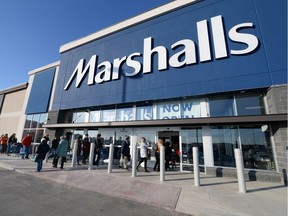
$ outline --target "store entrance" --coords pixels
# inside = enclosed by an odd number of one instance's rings
[[[169,166],[168,170],[176,170],[180,171],[180,156],[179,137],[179,131],[158,131],[158,138],[163,140],[165,145],[165,155],[168,156],[169,160]]]

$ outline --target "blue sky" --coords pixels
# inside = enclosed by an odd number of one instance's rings
[[[28,81],[28,72],[32,70],[54,62],[60,60],[59,50],[60,46],[67,43],[80,38],[104,28],[108,27],[119,22],[169,2],[171,0],[0,0],[0,7],[0,91],[5,89]]]

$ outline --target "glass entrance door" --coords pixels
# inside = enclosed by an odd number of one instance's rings
[[[180,165],[181,171],[192,171],[193,169],[193,153],[192,151],[193,147],[198,147],[199,155],[199,159],[200,171],[204,171],[204,159],[203,148],[202,133],[202,129],[200,128],[191,128],[187,129],[182,129],[181,132],[181,138],[180,153],[181,151],[180,158]]]
[[[162,139],[164,141],[165,147],[165,159],[168,160],[169,160],[169,167],[167,162],[166,166],[166,170],[180,170],[180,148],[179,144],[180,138],[179,134],[180,134],[179,130],[170,130],[168,131],[158,131],[158,139]]]

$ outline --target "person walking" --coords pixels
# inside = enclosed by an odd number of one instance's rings
[[[66,160],[67,155],[68,143],[66,136],[61,136],[60,141],[58,147],[56,151],[56,156],[54,158],[53,163],[53,167],[57,168],[57,164],[58,164],[59,157],[61,157],[61,163],[60,168],[63,169],[64,165],[64,163]]]
[[[157,146],[156,144],[155,151],[155,155],[156,161],[154,167],[154,171],[156,171],[156,169],[159,173],[160,169],[160,147],[163,146],[164,143],[162,139],[158,139]]]
[[[120,167],[122,167],[122,169],[126,169],[129,170],[128,165],[128,163],[127,165],[129,159],[130,153],[130,148],[129,150],[130,142],[130,138],[128,135],[125,140],[122,142],[121,147],[121,152]]]
[[[7,156],[11,155],[10,154],[11,149],[12,145],[17,143],[17,141],[16,134],[14,133],[9,137],[8,141],[7,152]]]
[[[32,141],[32,135],[31,137],[30,132],[27,132],[26,136],[22,139],[22,144],[24,149],[25,155],[24,155],[22,155],[22,159],[24,159],[24,156],[25,156],[26,159],[29,159],[30,149],[30,148]]]
[[[101,155],[101,152],[103,147],[103,143],[101,138],[101,134],[97,134],[97,139],[95,141],[95,148],[93,164],[94,165],[98,166],[99,164],[100,159]],[[95,160],[96,157],[96,162]]]
[[[77,143],[77,165],[80,166],[81,155],[82,147],[82,136],[81,135],[79,136],[78,137],[76,141]]]
[[[38,154],[37,163],[37,172],[41,172],[42,171],[43,161],[45,158],[47,153],[49,152],[50,148],[48,144],[46,139],[43,137],[41,140],[41,142],[37,149],[36,154]]]
[[[148,155],[147,150],[148,150],[148,146],[146,142],[146,139],[143,137],[141,137],[140,144],[140,157],[141,157],[140,161],[139,161],[136,169],[137,169],[138,172],[140,170],[138,169],[142,162],[144,162],[144,166],[145,172],[149,172],[151,171],[147,170],[147,159]]]
[[[2,146],[1,150],[1,154],[4,153],[8,152],[7,151],[8,136],[8,134],[4,134],[6,135],[2,135],[1,138],[1,146]]]
[[[57,150],[59,144],[59,140],[58,137],[54,137],[54,140],[53,138],[52,143],[49,156],[48,158],[54,158],[55,154],[56,154],[56,150]],[[47,141],[46,137],[45,140]],[[48,142],[47,143],[49,146]]]
[[[170,142],[166,142],[165,145],[165,170],[170,170],[170,163],[171,159],[172,149],[170,145]]]
[[[82,145],[82,154],[83,152],[82,159],[82,164],[86,164],[86,160],[88,159],[90,151],[90,144],[91,144],[89,139],[89,135],[87,134],[86,134],[83,140]]]

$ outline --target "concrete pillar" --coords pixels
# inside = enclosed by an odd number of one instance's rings
[[[161,182],[165,181],[165,148],[166,147],[162,146],[160,148],[160,181],[163,181]]]
[[[74,167],[77,159],[77,152],[78,146],[78,142],[76,141],[73,146],[72,156],[71,167]]]
[[[137,163],[137,155],[138,157],[137,152],[137,136],[131,136],[131,140],[132,154],[132,177],[136,177],[137,175],[136,169]]]
[[[244,169],[243,158],[242,151],[243,150],[235,148],[237,149],[234,149],[235,159],[236,161],[237,175],[239,190],[240,193],[246,193],[246,186],[244,174]]]
[[[93,164],[94,155],[95,143],[93,142],[91,142],[90,147],[89,161],[89,165],[88,170],[92,170]]]
[[[108,173],[112,173],[113,162],[114,156],[114,140],[113,138],[113,143],[110,144],[109,155],[108,171]]]
[[[199,158],[198,147],[193,147],[193,162],[194,178],[194,186],[195,186],[199,187],[200,185],[200,178],[199,163]]]

